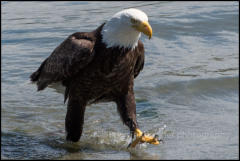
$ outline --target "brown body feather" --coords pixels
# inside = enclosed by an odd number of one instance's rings
[[[92,32],[87,32],[83,33],[79,32],[71,35],[56,48],[53,52],[41,65],[37,71],[33,73],[30,77],[33,82],[37,82],[38,90],[42,90],[50,84],[54,82],[61,82],[66,87],[64,103],[68,97],[68,108],[65,123],[67,134],[67,140],[78,141],[81,135],[84,119],[84,112],[87,104],[95,103],[105,101],[112,101],[116,102],[120,114],[123,121],[130,129],[133,132],[137,126],[136,115],[136,107],[133,88],[134,84],[134,79],[144,67],[144,48],[142,43],[139,39],[138,45],[134,50],[116,47],[106,48],[106,45],[102,41],[101,31],[104,24]]]

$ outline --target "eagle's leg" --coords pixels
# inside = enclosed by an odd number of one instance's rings
[[[127,94],[118,98],[118,100],[116,101],[119,113],[124,123],[129,127],[132,134],[132,137],[134,137],[134,133],[136,135],[136,139],[128,146],[133,147],[134,147],[139,143],[147,142],[148,143],[157,145],[159,142],[157,136],[152,136],[144,135],[138,127],[138,125],[136,119],[136,106],[134,94],[133,90],[129,90]]]
[[[76,142],[80,139],[82,132],[84,121],[84,115],[86,104],[86,102],[82,99],[70,97],[68,103],[67,112],[65,122],[65,127],[67,134],[66,139],[70,141]]]
[[[134,133],[138,126],[136,119],[136,107],[134,95],[133,91],[131,90],[125,95],[119,96],[116,102],[117,104],[117,108],[122,120],[124,124],[128,126],[132,135],[132,137],[134,137]]]

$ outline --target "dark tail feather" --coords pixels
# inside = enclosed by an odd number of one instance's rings
[[[38,91],[45,89],[48,85],[49,84],[49,80],[45,80],[39,79],[40,75],[39,69],[38,71],[34,72],[30,77],[31,81],[33,82],[37,82]]]
[[[31,74],[30,78],[32,82],[37,82],[38,90],[39,91],[44,89],[48,86],[49,82],[49,80],[44,80],[40,79],[41,72],[43,67],[45,64],[47,60],[46,58],[45,60],[40,66],[38,69],[38,70]]]
[[[37,71],[31,74],[30,78],[32,82],[34,82],[38,81],[40,73],[38,70]]]
[[[44,61],[40,66],[37,71],[31,74],[30,78],[32,82],[35,82],[39,80],[39,78],[41,71],[47,60],[46,58]]]
[[[37,71],[33,73],[30,77],[31,81],[33,82],[37,82],[38,91],[42,90],[46,88],[49,82],[50,81],[44,80],[39,79],[40,75],[40,71],[38,69]]]
[[[49,81],[38,80],[37,84],[38,90],[39,91],[44,89],[48,86],[49,82]]]

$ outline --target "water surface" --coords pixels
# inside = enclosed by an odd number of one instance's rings
[[[1,2],[2,16],[2,37],[1,41],[2,49],[1,62],[2,86],[1,131],[1,158],[8,159],[239,159],[239,112],[238,108],[239,102],[239,37],[239,2],[85,2]],[[48,88],[38,93],[34,84],[29,83],[29,75],[36,70],[44,59],[70,34],[80,31],[92,31],[118,11],[131,7],[139,8],[148,14],[150,23],[153,29],[153,37],[150,41],[146,36],[140,37],[145,46],[145,64],[144,69],[135,81],[135,91],[137,106],[137,118],[141,129],[151,134],[158,134],[165,141],[158,146],[143,144],[132,150],[125,149],[130,141],[129,130],[121,121],[114,103],[103,103],[89,106],[86,110],[86,114],[83,135],[79,143],[73,144],[66,142],[64,126],[66,107],[63,102],[62,88]]]

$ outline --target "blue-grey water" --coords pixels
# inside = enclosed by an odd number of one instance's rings
[[[239,154],[239,69],[239,2],[233,2],[150,2],[52,2],[6,2],[1,2],[1,37],[1,101],[1,159],[8,159],[239,159]],[[114,103],[103,103],[89,106],[86,110],[86,114],[83,135],[80,141],[74,144],[65,141],[65,134],[64,125],[66,110],[66,106],[63,102],[63,88],[48,88],[40,92],[36,92],[36,85],[29,83],[29,75],[37,69],[42,61],[70,34],[80,31],[91,31],[112,16],[116,12],[128,7],[134,7],[142,10],[148,14],[150,23],[153,29],[153,37],[150,41],[144,34],[141,38],[145,46],[145,64],[144,69],[135,81],[135,91],[137,106],[137,118],[141,129],[150,135],[158,134],[164,141],[158,146],[146,144],[139,145],[134,149],[126,149],[131,140],[128,129],[121,121]]]

